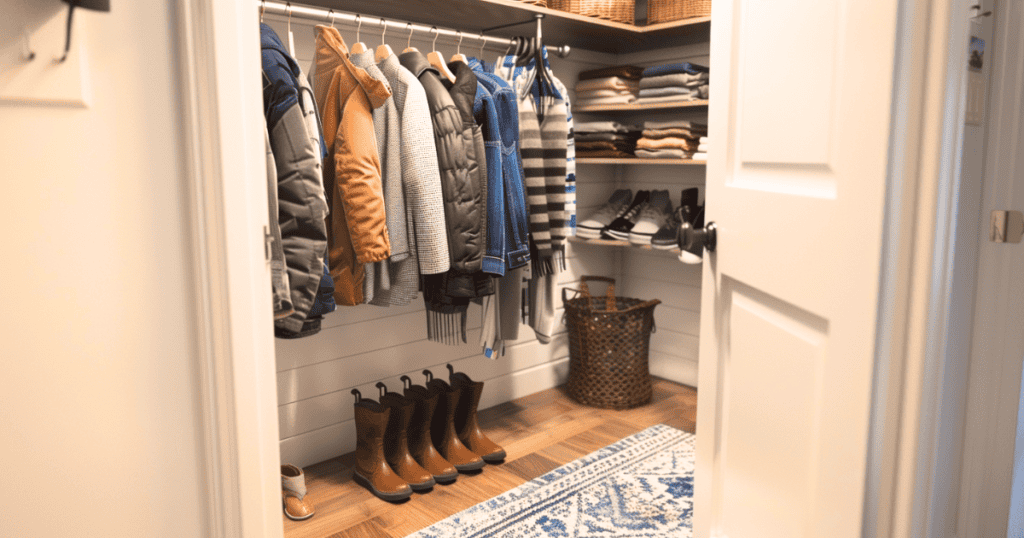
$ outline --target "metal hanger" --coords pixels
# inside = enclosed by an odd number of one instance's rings
[[[264,23],[264,15],[266,7],[266,2],[265,0],[261,0],[260,15],[260,23]]]
[[[357,28],[356,33],[356,43],[352,46],[350,50],[350,54],[357,54],[361,53],[366,52],[367,46],[362,42],[360,38],[361,34],[361,25],[362,23],[360,14],[357,14],[356,17]]]
[[[478,56],[478,57],[482,62],[484,59],[484,49],[487,43],[485,39],[484,38],[484,33],[480,31],[479,37],[481,44]]]
[[[434,37],[432,45],[432,51],[428,54],[427,58],[431,65],[437,69],[442,76],[452,83],[455,83],[455,76],[448,67],[440,53],[436,49],[436,43],[439,33],[437,30],[436,25],[430,29],[434,32]]]
[[[330,21],[330,25],[331,27],[336,29],[335,26],[335,18],[336,16],[333,10],[329,10],[328,16],[329,16]]]
[[[381,45],[377,47],[375,54],[375,61],[379,62],[393,55],[394,53],[390,46],[386,44],[384,40],[387,28],[387,21],[381,17],[380,21],[383,28],[381,38]]]
[[[403,50],[403,53],[414,52],[419,52],[417,48],[411,46],[411,39],[413,34],[414,28],[412,23],[407,23],[407,25],[409,32],[406,49]]]
[[[455,62],[460,62],[468,64],[468,60],[466,56],[461,53],[461,45],[463,38],[463,34],[461,30],[457,32],[459,37],[456,54],[453,55],[449,61],[454,63]]]
[[[286,5],[286,10],[288,15],[288,19],[287,28],[289,53],[293,58],[297,55],[295,53],[294,40],[294,35],[291,27],[292,15],[292,7],[289,1]]]

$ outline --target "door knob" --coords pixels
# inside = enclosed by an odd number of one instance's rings
[[[697,264],[701,263],[703,251],[706,248],[708,252],[714,252],[717,244],[717,227],[714,222],[710,222],[702,228],[695,228],[689,223],[684,222],[680,227],[678,238],[678,243],[681,250],[680,256],[680,260],[688,264]]]

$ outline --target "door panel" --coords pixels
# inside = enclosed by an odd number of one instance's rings
[[[861,535],[888,153],[897,0],[862,2],[752,2],[717,0],[712,6],[711,85],[706,219],[718,225],[716,252],[705,257],[702,293],[694,537],[764,538],[803,537],[853,538]]]

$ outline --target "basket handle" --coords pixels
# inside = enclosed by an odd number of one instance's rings
[[[615,279],[613,278],[600,276],[582,276],[580,280],[581,293],[583,297],[589,300],[591,296],[587,282],[590,281],[600,281],[607,282],[608,284],[606,292],[606,310],[611,311],[616,311],[615,288]]]

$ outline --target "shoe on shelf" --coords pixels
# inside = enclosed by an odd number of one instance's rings
[[[617,218],[602,231],[602,238],[623,241],[628,241],[630,232],[640,218],[640,214],[649,201],[650,195],[649,191],[643,190],[637,192],[636,196],[625,213]]]
[[[576,236],[585,239],[599,239],[601,236],[601,231],[612,222],[626,212],[630,204],[632,197],[632,191],[629,189],[619,189],[614,192],[606,204],[597,209],[591,216],[577,225]]]
[[[303,470],[293,465],[281,465],[282,495],[284,514],[290,519],[297,521],[307,520],[315,514],[315,508],[306,498],[307,490],[305,484]]]
[[[694,212],[691,206],[696,207],[698,198],[698,189],[695,187],[682,190],[680,206],[673,211],[667,223],[657,231],[651,240],[651,244],[652,248],[660,250],[673,250],[679,248],[679,228],[686,220],[687,216],[692,216]]]
[[[649,202],[641,212],[638,220],[629,233],[629,243],[636,245],[651,245],[653,236],[671,219],[672,207],[670,196],[667,190],[656,190],[651,192]]]

